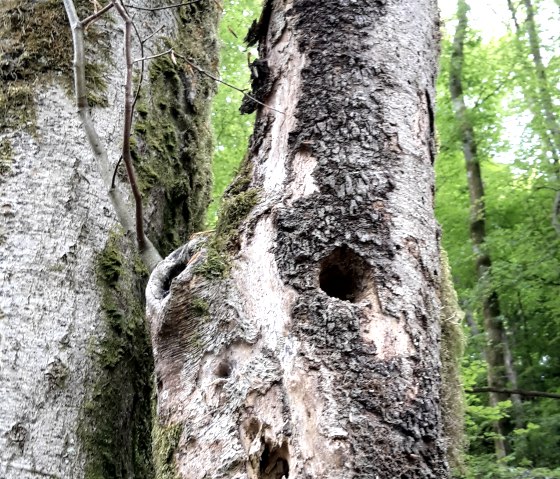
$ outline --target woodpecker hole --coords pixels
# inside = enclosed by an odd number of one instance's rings
[[[222,360],[217,366],[214,372],[215,374],[218,378],[226,378],[230,377],[232,369],[232,366],[230,362],[226,360]]]
[[[330,255],[323,259],[320,265],[319,282],[319,286],[328,296],[352,302],[358,302],[365,296],[369,283],[369,267],[362,258],[347,247],[338,247]]]
[[[278,479],[289,478],[289,464],[288,462],[289,456],[287,443],[283,443],[281,447],[271,447],[269,443],[265,443],[265,447],[261,455],[259,470],[259,479]]]

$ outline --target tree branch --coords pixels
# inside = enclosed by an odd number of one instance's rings
[[[63,0],[71,28],[74,51],[74,76],[76,100],[79,115],[91,149],[118,220],[126,232],[134,231],[135,227],[134,221],[127,204],[119,189],[112,186],[112,169],[108,158],[107,151],[100,139],[92,119],[87,99],[87,91],[85,71],[84,24],[79,20],[73,0]],[[162,258],[153,245],[147,238],[143,237],[144,248],[140,248],[140,254],[145,265],[151,272]],[[130,115],[125,115],[128,119],[130,125]],[[114,0],[112,0],[112,5],[117,5]]]
[[[130,149],[130,141],[132,125],[132,107],[133,103],[132,86],[133,67],[132,52],[132,20],[123,6],[116,0],[111,0],[117,11],[125,23],[124,41],[125,61],[126,65],[125,74],[125,93],[124,116],[122,156],[126,169],[128,178],[135,202],[136,222],[136,234],[138,247],[141,254],[147,247],[147,239],[144,232],[142,198],[138,187]]]
[[[237,87],[233,85],[218,78],[195,64],[182,55],[175,52],[171,51],[175,56],[180,58],[193,68],[197,70],[200,73],[210,78],[215,81],[244,94],[244,95],[258,104],[264,107],[281,114],[285,114],[284,112],[276,109],[258,100],[244,90]]]
[[[464,391],[470,393],[501,393],[505,394],[525,396],[534,397],[543,397],[547,398],[560,399],[560,394],[556,393],[552,393],[539,391],[533,391],[514,389],[507,389],[488,387],[482,387],[478,388],[474,388]]]
[[[113,7],[113,6],[112,2],[95,13],[91,15],[82,21],[81,23],[84,29],[85,29],[89,26],[88,25],[94,22]]]
[[[157,11],[167,9],[177,8],[179,7],[191,5],[197,3],[198,3],[203,0],[192,0],[192,1],[165,6],[149,8],[150,7],[141,7],[129,4],[123,4],[125,7],[143,11]]]

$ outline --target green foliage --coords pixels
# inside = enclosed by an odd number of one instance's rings
[[[469,196],[462,150],[448,92],[450,43],[446,37],[443,42],[442,69],[438,84],[437,123],[440,151],[436,165],[437,179],[436,214],[443,228],[443,244],[449,256],[460,304],[467,314],[469,339],[462,368],[464,387],[486,386],[486,365],[482,352],[485,345],[480,307],[482,288],[491,287],[498,293],[502,317],[511,342],[512,361],[518,375],[518,388],[527,390],[560,391],[560,359],[557,354],[560,337],[560,240],[551,225],[551,208],[555,193],[556,174],[552,166],[550,149],[546,145],[546,127],[543,114],[535,114],[535,100],[539,93],[525,37],[520,42],[512,35],[486,43],[474,32],[470,30],[465,48],[464,86],[469,118],[473,122],[486,193],[487,236],[484,247],[492,259],[492,268],[483,285],[477,284],[472,246],[469,236]],[[523,397],[519,409],[506,402],[494,407],[489,406],[487,394],[467,394],[465,423],[469,444],[466,456],[467,472],[458,477],[475,478],[517,478],[558,477],[560,461],[560,401]],[[509,414],[517,426],[509,439],[513,451],[500,463],[493,454],[493,421]],[[557,85],[559,78],[557,48],[550,50],[546,75]],[[550,90],[557,118],[560,112],[557,88]],[[512,137],[514,131],[523,131],[521,138]]]
[[[253,127],[254,115],[241,116],[238,110],[244,95],[224,85],[220,85],[213,104],[212,122],[215,139],[213,175],[214,179],[212,199],[207,218],[207,222],[211,227],[216,224],[220,199],[225,189],[236,173],[239,165],[247,150],[247,143]],[[250,76],[248,66],[249,55],[254,59],[257,54],[255,49],[248,49],[244,47],[243,39],[251,23],[260,14],[261,0],[230,0],[224,3],[224,15],[220,27],[221,48],[220,59],[220,73],[223,80],[241,88],[249,88]]]

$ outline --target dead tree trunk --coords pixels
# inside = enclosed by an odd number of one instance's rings
[[[470,233],[476,260],[477,279],[481,287],[481,306],[487,343],[484,352],[487,363],[488,386],[497,390],[506,389],[508,380],[508,370],[511,371],[510,377],[515,377],[511,361],[507,361],[509,353],[505,328],[501,314],[498,296],[491,283],[491,257],[485,248],[486,230],[485,196],[474,130],[469,118],[465,102],[462,77],[463,73],[464,45],[468,25],[467,14],[469,8],[465,0],[458,0],[458,24],[454,39],[451,58],[450,81],[449,86],[454,110],[463,147],[470,198]],[[506,437],[511,430],[511,423],[506,417],[495,423],[496,432],[501,436],[495,439],[497,457],[504,457],[508,452]],[[490,395],[490,402],[494,407],[498,402],[509,400],[508,394],[493,391]]]
[[[66,478],[152,478],[150,421],[152,361],[145,322],[143,291],[148,277],[130,239],[120,229],[76,112],[71,73],[72,43],[68,21],[61,0],[9,0],[0,4],[0,55],[0,140],[1,148],[0,202],[0,475],[3,479]],[[191,214],[209,201],[210,132],[208,100],[216,86],[202,77],[195,79],[164,57],[147,65],[136,125],[134,150],[139,179],[146,198],[148,233],[166,254],[182,243],[190,232],[201,227],[201,213]],[[92,25],[86,35],[88,63],[86,73],[94,106],[92,115],[113,166],[118,161],[122,139],[123,77],[122,33],[116,21]],[[158,53],[162,39],[180,44],[177,51],[196,60],[202,67],[213,70],[217,57],[215,30],[220,11],[213,1],[194,6],[135,15],[135,23],[142,38],[156,32],[145,51]],[[91,14],[91,2],[76,1],[81,19]],[[125,195],[129,188],[119,170],[116,181]],[[150,8],[155,2],[139,0],[133,4]],[[166,146],[156,143],[165,131]]]
[[[211,236],[199,236],[164,260],[152,275],[146,292],[156,369],[159,429],[155,434],[160,471],[175,471],[183,478],[445,478],[448,474],[441,432],[439,358],[440,275],[438,229],[433,213],[433,104],[439,34],[436,3],[431,0],[371,2],[276,0],[266,2],[260,22],[250,31],[250,39],[259,40],[261,58],[254,66],[254,95],[277,111],[260,107],[249,153],[234,184],[229,188],[217,229]]]

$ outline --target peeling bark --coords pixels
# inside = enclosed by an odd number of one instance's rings
[[[147,305],[155,360],[159,417],[163,425],[182,430],[175,449],[165,456],[180,478],[371,478],[376,477],[443,478],[448,476],[440,414],[439,301],[440,274],[438,228],[433,215],[433,105],[438,36],[436,4],[430,0],[370,2],[271,0],[264,5],[267,13],[253,31],[260,41],[260,58],[268,62],[270,89],[262,99],[275,110],[259,109],[247,161],[228,195],[229,213],[221,217],[215,236],[197,237],[163,261],[153,273],[147,288]],[[235,228],[227,228],[230,215],[252,190],[258,200],[242,221],[236,216]]]

